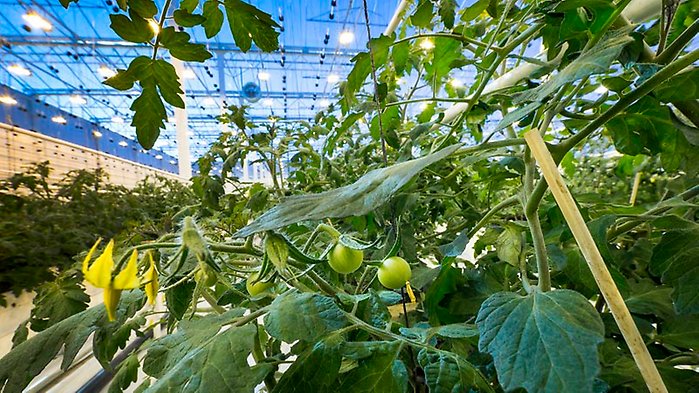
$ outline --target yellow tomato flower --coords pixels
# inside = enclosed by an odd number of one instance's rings
[[[101,255],[89,266],[89,262],[101,239],[98,239],[89,252],[83,262],[82,267],[82,271],[86,280],[96,287],[103,288],[104,303],[109,321],[114,321],[117,308],[122,290],[138,288],[139,282],[137,275],[137,251],[134,250],[125,268],[112,279],[114,241],[111,240]]]
[[[143,279],[143,283],[145,286],[145,291],[148,299],[148,303],[152,305],[155,304],[156,299],[159,288],[158,273],[155,267],[155,264],[151,253],[148,251],[147,255],[149,262],[149,269],[145,273]]]

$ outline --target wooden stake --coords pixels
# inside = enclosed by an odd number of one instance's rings
[[[631,193],[629,201],[630,206],[634,206],[636,201],[640,184],[642,173],[641,171],[637,171],[635,175]]]
[[[556,201],[582,253],[585,258],[615,320],[651,393],[667,393],[666,387],[621,295],[609,272],[597,247],[555,163],[538,130],[535,129],[526,133],[524,137],[533,155],[538,163]]]

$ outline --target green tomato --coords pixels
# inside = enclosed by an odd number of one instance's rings
[[[384,260],[378,271],[378,278],[380,283],[385,287],[391,289],[397,289],[403,287],[411,277],[411,268],[404,258],[393,256]]]
[[[249,294],[254,297],[271,288],[274,284],[271,282],[266,282],[259,280],[258,281],[259,273],[254,273],[249,276],[246,282],[246,288]]]
[[[363,260],[363,251],[350,248],[339,243],[337,243],[328,256],[329,263],[332,269],[339,273],[348,274],[354,272],[360,267]]]

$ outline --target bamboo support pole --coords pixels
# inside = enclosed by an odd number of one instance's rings
[[[533,156],[536,160],[549,187],[582,253],[585,258],[615,320],[651,393],[668,393],[666,388],[651,356],[616,285],[613,280],[593,239],[555,163],[538,130],[528,131],[524,136]]]
[[[640,184],[642,173],[643,172],[639,171],[635,174],[634,178],[631,195],[630,196],[629,203],[631,206],[635,206],[636,201]]]

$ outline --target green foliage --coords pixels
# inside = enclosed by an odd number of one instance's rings
[[[698,173],[695,64],[699,53],[691,48],[698,12],[690,1],[680,5],[668,31],[657,19],[631,26],[616,17],[627,2],[567,0],[547,2],[477,1],[465,6],[450,0],[419,0],[404,12],[399,30],[370,40],[367,50],[356,55],[337,102],[306,122],[257,125],[247,119],[245,106],[232,106],[218,119],[236,131],[221,134],[202,157],[187,200],[156,201],[159,208],[177,205],[156,235],[129,226],[134,244],[152,251],[166,298],[165,335],[148,343],[143,361],[131,356],[117,371],[113,392],[128,388],[141,368],[148,376],[138,391],[245,391],[298,392],[645,392],[647,387],[556,201],[548,195],[536,163],[520,136],[535,129],[542,133],[615,282],[669,391],[692,391],[699,383],[697,351],[697,219]],[[160,10],[165,19],[159,36],[147,40],[155,47],[153,56],[139,58],[106,83],[123,91],[140,83],[145,95],[137,109],[139,139],[153,144],[162,124],[164,104],[179,105],[180,84],[172,67],[158,57],[159,47],[174,56],[201,62],[209,54],[185,33],[174,30],[167,17],[215,38],[226,19],[237,45],[244,51],[277,49],[278,28],[269,15],[242,1],[184,0],[176,11]],[[27,321],[15,331],[15,349],[0,364],[13,368],[26,349],[47,343],[47,359],[64,340],[63,323],[87,317],[78,277],[68,273],[58,282],[44,287],[31,324],[46,330],[30,340]],[[105,367],[132,334],[145,334],[147,309],[137,313],[135,303],[120,321],[74,330],[94,331],[94,354]],[[377,279],[377,267],[394,255],[407,260],[411,274],[409,286],[388,292]],[[327,258],[337,242],[363,250],[363,262],[356,271],[339,275]],[[121,25],[134,27],[154,14],[150,0],[119,1]],[[270,174],[269,185],[241,183],[234,173],[245,160],[260,163]],[[12,180],[42,198],[53,193],[44,176],[20,176]],[[475,77],[460,87],[455,79],[457,69],[472,71]],[[71,186],[60,195],[67,200],[83,194],[82,186]],[[669,40],[664,53],[652,53],[661,36]],[[18,210],[21,198],[8,196],[9,211]],[[248,290],[250,281],[259,280],[265,291]],[[147,31],[120,31],[145,40]],[[530,51],[543,43],[543,54],[532,59]],[[32,371],[30,378],[46,365],[43,356]],[[115,207],[129,194],[115,200],[100,192]],[[87,238],[70,256],[89,247]],[[59,333],[52,342],[45,333]],[[91,206],[82,207],[98,218]]]
[[[22,392],[35,376],[39,374],[54,357],[62,350],[63,354],[61,369],[65,371],[73,362],[80,349],[92,333],[100,329],[109,329],[110,325],[106,323],[106,312],[103,306],[96,306],[59,322],[28,340],[18,345],[7,355],[0,360],[0,384],[4,385],[3,392]],[[122,296],[121,302],[118,313],[121,324],[127,316],[133,315],[133,311],[127,314],[133,304],[143,303],[144,297],[141,291],[132,291]]]
[[[602,322],[595,310],[582,295],[573,291],[558,290],[545,293],[537,292],[524,296],[508,292],[497,293],[486,300],[479,311],[477,323],[480,332],[479,349],[492,355],[503,388],[507,390],[523,387],[529,391],[546,392],[591,392],[594,379],[599,371],[596,346],[604,340],[604,328]]]
[[[107,177],[102,170],[90,171],[82,170],[71,172],[55,184],[48,181],[50,169],[47,163],[42,163],[2,181],[0,185],[0,260],[0,290],[18,292],[39,288],[32,320],[32,328],[38,331],[84,308],[87,301],[80,293],[80,278],[74,274],[63,276],[56,282],[39,285],[55,278],[74,263],[74,257],[91,246],[98,237],[114,238],[125,232],[135,242],[152,239],[171,229],[173,225],[170,216],[182,206],[191,203],[194,195],[180,183],[160,178],[147,179],[139,183],[131,190],[107,183]]]

